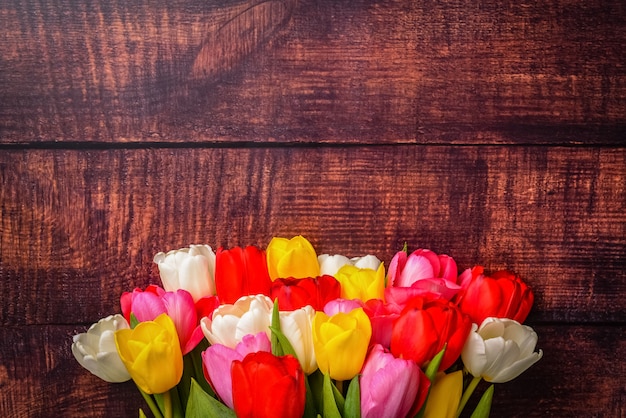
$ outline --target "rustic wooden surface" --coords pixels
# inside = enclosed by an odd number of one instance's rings
[[[618,417],[626,415],[626,277],[626,67],[622,50],[626,40],[626,9],[621,1],[465,1],[224,0],[120,1],[60,0],[56,2],[0,0],[0,413],[10,417],[88,416],[135,416],[143,401],[130,384],[107,385],[79,367],[70,353],[71,336],[118,309],[120,292],[159,280],[152,259],[154,253],[198,243],[229,246],[252,243],[264,246],[272,236],[306,235],[320,251],[350,255],[377,254],[387,262],[404,243],[453,255],[462,269],[481,263],[489,270],[512,267],[536,290],[536,304],[527,322],[537,329],[545,358],[518,379],[496,387],[493,416]]]

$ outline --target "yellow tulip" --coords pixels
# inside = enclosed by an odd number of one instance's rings
[[[377,270],[366,268],[359,268],[355,266],[347,264],[340,268],[335,277],[341,284],[341,298],[349,300],[354,299],[358,299],[365,301],[372,299],[383,299],[385,286],[385,273],[384,266],[381,262]]]
[[[372,331],[371,324],[369,318],[362,308],[358,308],[346,313],[340,312],[330,317],[323,312],[316,312],[313,322],[313,342],[315,354],[319,368],[323,374],[329,374],[332,379],[339,380],[349,380],[358,374],[361,369],[365,359]]]
[[[178,337],[175,326],[171,318],[165,314],[161,314],[153,321],[140,322],[134,329],[123,329],[115,332],[115,342],[122,361],[138,387],[148,394],[164,393],[178,384],[182,376],[183,368],[183,359]]]
[[[462,394],[463,388],[463,380],[462,371],[460,370],[449,374],[442,373],[438,375],[432,387],[426,403],[424,418],[455,418]]]
[[[270,241],[266,250],[267,261],[270,278],[274,280],[278,278],[301,278],[316,277],[320,275],[320,269],[319,264],[315,250],[309,241],[301,236],[297,236],[290,239],[275,237]]]

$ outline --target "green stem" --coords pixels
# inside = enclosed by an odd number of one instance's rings
[[[163,393],[164,409],[165,418],[172,418],[173,416],[172,410],[173,412],[172,403],[172,399],[170,391],[168,391]]]
[[[138,389],[142,395],[144,399],[148,405],[155,418],[163,418],[163,416],[151,395],[150,395],[145,392],[138,386],[137,387]]]
[[[473,378],[464,392],[461,399],[459,406],[457,410],[456,417],[458,418],[463,410],[469,399],[479,383],[482,379],[480,376],[478,377],[473,377]]]
[[[341,380],[336,380],[335,383],[335,385],[338,391],[343,395],[344,395],[343,388],[343,381]]]

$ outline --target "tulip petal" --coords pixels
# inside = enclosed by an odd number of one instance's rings
[[[517,377],[531,366],[541,359],[543,355],[543,351],[539,349],[539,352],[536,352],[527,357],[525,357],[518,361],[503,369],[492,378],[492,380],[487,380],[494,383],[504,383],[512,380]]]
[[[462,360],[464,365],[474,377],[478,377],[482,375],[487,365],[488,359],[487,357],[485,344],[483,339],[476,331],[478,325],[474,324],[472,326],[472,330],[469,335],[462,351]]]

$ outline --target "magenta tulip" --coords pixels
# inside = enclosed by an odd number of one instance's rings
[[[403,251],[398,252],[393,258],[390,264],[388,273],[389,285],[396,288],[412,288],[411,295],[433,295],[450,300],[461,289],[457,282],[457,266],[452,257],[445,255],[438,255],[431,250],[423,249],[419,249],[408,255]]]
[[[162,313],[166,313],[174,322],[183,355],[188,353],[194,349],[202,339],[203,335],[193,298],[190,293],[182,289],[172,292],[167,292],[157,286],[151,285],[144,291],[136,288],[132,293],[127,292],[122,295],[121,300],[123,314],[130,323],[131,312],[139,322],[152,321]]]
[[[425,400],[430,384],[428,379],[417,364],[413,361],[397,358],[383,348],[380,344],[375,344],[369,353],[362,370],[360,379],[361,397],[361,418],[372,418],[384,417],[393,418],[402,418],[415,415]]]

